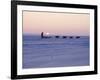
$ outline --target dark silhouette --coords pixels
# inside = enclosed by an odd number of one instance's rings
[[[81,37],[80,36],[76,36],[77,39]]]
[[[44,36],[44,32],[41,33],[41,38],[51,38],[51,36]]]
[[[44,32],[41,32],[41,38],[52,38],[51,36],[47,36],[45,35],[44,37]],[[73,36],[62,36],[63,40],[64,39],[68,37],[71,39],[74,38]],[[56,35],[55,38],[60,38],[60,36]],[[75,38],[77,39],[81,37],[80,36],[76,36]]]
[[[43,31],[41,34],[41,38],[45,38],[44,37],[43,33],[44,35]]]
[[[74,37],[72,36],[68,37],[71,39]]]
[[[55,36],[55,38],[59,38],[61,36]]]
[[[63,39],[68,37],[66,36],[62,36]]]

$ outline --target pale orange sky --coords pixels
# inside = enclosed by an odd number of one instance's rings
[[[40,34],[42,32],[47,32],[51,34],[66,35],[81,35],[85,36],[89,35],[90,21],[90,15],[88,14],[84,14],[68,13],[61,13],[45,12],[41,12],[27,11],[23,11],[23,30],[24,34]]]

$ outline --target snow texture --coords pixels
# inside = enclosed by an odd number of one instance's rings
[[[52,37],[54,38],[41,39],[41,37],[40,36],[28,35],[24,35],[23,38],[23,59],[22,57],[23,61],[23,68],[27,69],[28,68],[40,68],[57,67],[61,67],[78,66],[84,66],[89,65],[89,37],[87,36],[81,36],[80,38],[76,39],[75,37],[71,39],[72,38],[64,38],[64,39],[60,37],[61,38],[56,38]]]

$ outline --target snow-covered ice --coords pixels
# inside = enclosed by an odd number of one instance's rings
[[[55,67],[59,67],[76,66],[84,66],[89,65],[89,37],[87,36],[82,36],[78,39],[74,38],[72,39],[68,38],[62,39],[64,38],[55,38],[43,39],[42,40],[40,36],[26,35],[24,35],[23,38],[23,68],[27,69],[28,68],[40,68]]]

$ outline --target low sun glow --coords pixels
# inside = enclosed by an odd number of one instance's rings
[[[51,33],[46,33],[46,35],[49,35]]]

